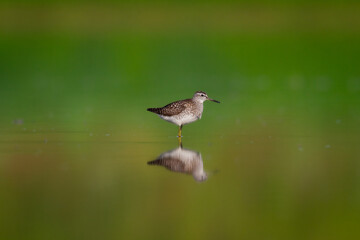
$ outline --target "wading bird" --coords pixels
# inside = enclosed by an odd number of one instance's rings
[[[178,126],[179,126],[178,136],[180,139],[183,125],[188,124],[200,119],[202,115],[203,111],[203,105],[204,101],[208,100],[213,102],[220,103],[219,101],[209,98],[205,92],[201,91],[196,91],[192,98],[183,100],[176,101],[165,106],[160,108],[149,108],[146,110],[157,114],[161,118]]]

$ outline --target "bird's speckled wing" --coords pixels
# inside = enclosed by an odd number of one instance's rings
[[[162,157],[164,158],[159,158],[153,161],[148,162],[149,165],[156,165],[163,166],[169,170],[172,171],[176,172],[180,172],[185,173],[185,164],[181,161],[178,159],[173,158],[169,157]]]
[[[182,100],[171,103],[161,108],[150,108],[146,110],[165,116],[172,116],[180,114],[181,112],[185,110],[188,104],[190,103],[191,99],[185,99],[187,100]]]

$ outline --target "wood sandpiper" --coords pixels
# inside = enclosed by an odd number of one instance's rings
[[[203,111],[203,105],[204,101],[208,100],[213,102],[220,103],[219,101],[209,98],[205,92],[201,91],[196,91],[192,98],[190,99],[181,100],[173,102],[163,107],[159,108],[148,108],[147,111],[153,112],[159,116],[163,119],[179,126],[178,137],[181,138],[182,126],[188,124],[200,119],[202,115]]]

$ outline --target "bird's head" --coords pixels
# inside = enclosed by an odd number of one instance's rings
[[[208,177],[206,172],[202,171],[198,171],[200,172],[194,172],[193,174],[193,178],[198,182],[202,182],[206,181]]]
[[[217,103],[221,103],[219,101],[209,98],[207,94],[205,92],[201,91],[196,91],[193,97],[193,100],[198,101],[202,103],[207,100],[212,101]]]

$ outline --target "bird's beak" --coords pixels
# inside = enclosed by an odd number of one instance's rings
[[[220,101],[215,100],[208,97],[207,96],[207,100],[212,101],[218,103],[220,103]]]

